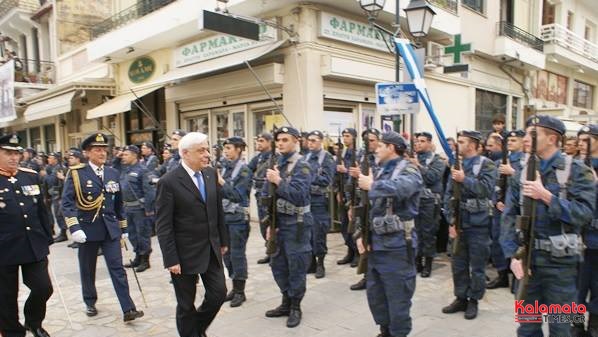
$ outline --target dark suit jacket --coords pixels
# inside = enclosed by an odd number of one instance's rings
[[[222,266],[221,246],[229,246],[229,239],[228,230],[225,224],[221,191],[217,181],[217,174],[213,168],[207,168],[202,171],[206,189],[207,199],[207,205],[202,199],[194,181],[180,164],[177,168],[164,175],[158,182],[156,204],[157,216],[156,223],[158,240],[162,251],[165,268],[180,264],[183,274],[201,274],[206,272],[210,259],[210,248],[216,255]]]

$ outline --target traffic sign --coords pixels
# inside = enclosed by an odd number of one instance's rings
[[[376,83],[376,99],[377,109],[381,116],[385,116],[405,114],[414,114],[419,112],[419,106],[420,108],[418,92],[415,85],[412,83]]]

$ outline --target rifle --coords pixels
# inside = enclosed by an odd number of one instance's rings
[[[497,202],[501,202],[504,203],[506,195],[506,193],[508,177],[507,175],[501,174],[499,178],[499,180],[498,185],[499,189],[497,197]],[[508,164],[508,158],[507,139],[509,138],[503,138],[502,143],[502,155],[501,164],[505,165]]]
[[[212,166],[219,172],[221,168],[222,149],[223,150],[220,140],[218,140],[216,144],[213,147],[213,148],[215,152],[214,161],[213,159]]]
[[[586,155],[584,159],[584,163],[594,171],[592,163],[592,158],[591,141],[592,135],[589,135],[588,133],[588,138],[586,139],[587,145]]]
[[[456,255],[459,251],[461,226],[461,214],[460,210],[461,194],[461,184],[453,180],[452,183],[452,189],[451,206],[453,210],[455,231],[456,231],[456,236],[452,244],[452,256]],[[452,167],[456,170],[461,170],[461,163],[459,157],[459,143],[455,140],[455,161]],[[459,135],[457,132],[457,140]]]
[[[261,204],[267,208],[266,217],[261,222],[269,229],[270,235],[266,243],[266,254],[271,255],[275,254],[277,250],[276,220],[277,206],[276,190],[277,186],[273,182],[267,182],[268,186],[268,195],[261,198]],[[276,162],[276,146],[274,137],[271,141],[271,154],[269,159],[268,168],[270,169],[274,169]],[[271,134],[275,134],[274,128]]]
[[[520,246],[514,257],[522,260],[523,268],[523,278],[519,281],[516,296],[516,300],[522,300],[526,297],[530,274],[531,262],[531,256],[535,238],[534,229],[536,213],[536,201],[529,197],[524,197],[521,209],[521,215],[516,218],[516,225],[520,232],[519,233],[523,246]],[[535,125],[531,131],[532,144],[531,149],[527,163],[526,180],[531,181],[536,180],[537,168],[538,160],[536,156],[537,146],[537,131]]]
[[[338,187],[340,198],[338,205],[338,213],[342,215],[345,211],[345,198],[344,194],[345,184],[345,174],[343,173],[337,172],[336,177],[336,184]],[[336,163],[338,165],[343,165],[343,156],[342,152],[343,148],[343,144],[341,140],[341,133],[339,128],[339,131],[337,140]]]
[[[357,194],[358,185],[356,179],[351,178],[352,182],[350,194],[350,209],[353,209],[355,206],[355,201]],[[356,136],[353,139],[353,149],[351,159],[351,167],[357,167],[357,149]],[[349,222],[347,230],[348,233],[353,233],[355,230],[355,220]],[[355,219],[355,217],[352,218]],[[366,136],[367,138],[367,133]],[[369,173],[364,173],[367,174]]]
[[[369,241],[369,232],[370,228],[369,217],[369,204],[368,191],[364,190],[360,190],[361,197],[360,198],[360,205],[353,207],[353,218],[355,222],[359,219],[361,236],[364,247],[366,248],[364,252],[360,254],[357,269],[357,274],[364,274],[367,270],[368,253],[367,248]],[[363,175],[369,175],[370,171],[369,157],[369,135],[367,132],[363,140],[364,140],[364,157],[360,166],[360,170]]]

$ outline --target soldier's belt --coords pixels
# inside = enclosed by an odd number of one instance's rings
[[[581,240],[577,234],[564,234],[560,235],[550,236],[549,239],[534,239],[534,249],[548,252],[554,257],[563,257],[579,255],[581,252]]]
[[[141,204],[140,200],[136,200],[134,201],[124,201],[123,203],[125,207],[140,207],[142,206],[142,202]]]
[[[329,189],[330,188],[321,186],[315,185],[311,185],[310,188],[310,194],[317,195],[326,195],[329,193]]]
[[[290,215],[302,215],[310,212],[310,205],[299,207],[294,205],[288,201],[284,199],[279,199],[276,200],[276,202],[277,212],[280,213]]]
[[[465,201],[461,201],[460,204],[460,208],[465,210],[468,212],[472,213],[484,211],[488,211],[490,210],[492,206],[491,202],[487,199],[466,199]]]

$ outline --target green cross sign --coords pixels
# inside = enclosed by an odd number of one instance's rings
[[[460,64],[461,60],[461,53],[471,51],[471,43],[461,44],[461,34],[457,34],[454,38],[454,44],[451,46],[445,47],[444,52],[445,50],[445,54],[453,54],[453,60],[454,64]]]

